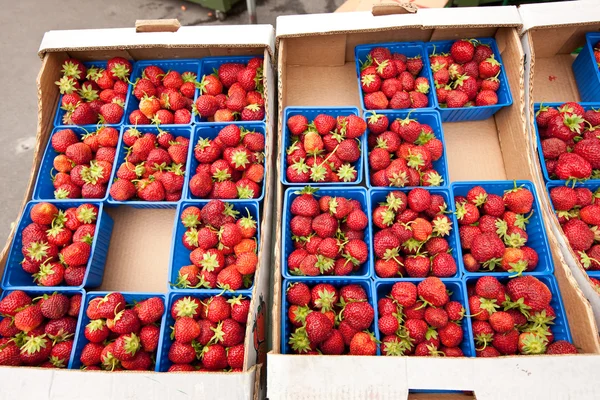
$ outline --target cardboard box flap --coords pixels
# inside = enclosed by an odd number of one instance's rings
[[[424,28],[437,28],[476,27],[484,27],[488,26],[501,27],[522,27],[522,22],[518,10],[515,6],[498,6],[496,7],[471,7],[449,8],[433,8],[419,9],[417,13],[419,15]]]
[[[521,5],[519,11],[522,22],[522,33],[534,28],[546,28],[569,25],[584,25],[596,23],[600,20],[600,5],[597,0],[580,0],[582,1],[559,2]]]
[[[272,25],[244,25],[243,27],[231,25],[197,26],[185,26],[180,28],[175,32],[136,32],[136,28],[94,29],[76,30],[58,30],[46,32],[42,40],[38,53],[41,58],[48,52],[89,50],[136,49],[147,47],[184,48],[237,47],[248,47],[267,48],[270,55],[274,58],[274,30]],[[243,35],[239,30],[243,28]]]
[[[374,16],[371,11],[367,11],[343,13],[315,14],[281,16],[277,17],[276,32],[277,40],[283,37],[293,37],[324,34],[330,34],[343,33],[357,31],[372,31],[391,30],[400,27],[421,27],[422,25],[419,14],[423,10],[420,10],[415,13],[411,13],[391,15],[382,15]]]

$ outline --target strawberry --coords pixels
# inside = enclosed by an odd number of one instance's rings
[[[375,110],[386,109],[390,103],[384,93],[380,91],[369,93],[365,95],[364,100],[365,108],[371,110]]]
[[[327,339],[331,332],[333,328],[333,324],[331,320],[325,316],[325,314],[318,312],[312,312],[307,315],[305,325],[306,333],[311,344],[316,345],[322,342]]]
[[[140,321],[144,325],[151,324],[161,319],[164,312],[164,304],[162,300],[158,297],[152,297],[136,304],[133,309]]]
[[[464,107],[467,103],[469,99],[467,94],[465,92],[458,90],[451,90],[447,95],[446,102],[447,108],[457,108]]]
[[[481,90],[476,96],[475,101],[475,105],[478,106],[489,106],[494,105],[498,103],[498,97],[495,91],[491,90]]]
[[[590,229],[587,224],[583,221],[578,219],[571,219],[562,226],[564,232],[573,250],[578,251],[585,251],[589,249],[592,245],[594,241],[594,233]]]
[[[496,76],[500,72],[500,68],[501,64],[495,59],[494,54],[479,63],[479,77],[483,79],[490,78]]]
[[[357,332],[352,338],[350,344],[350,350],[349,354],[354,355],[375,355],[377,350],[377,344],[376,340],[372,334],[363,332]]]
[[[533,200],[533,194],[527,189],[523,187],[516,188],[516,182],[514,189],[508,190],[504,192],[504,198],[505,206],[511,211],[518,214],[526,214],[530,212],[532,208]]]
[[[50,356],[52,349],[52,341],[48,338],[44,336],[38,336],[30,335],[32,336],[27,336],[23,344],[20,349],[20,359],[23,364],[33,366],[40,364],[46,360]]]
[[[558,340],[548,345],[545,354],[577,354],[578,352],[576,347],[572,344],[564,340]]]
[[[442,281],[438,278],[434,277],[428,277],[418,284],[417,289],[419,297],[424,301],[436,307],[440,307],[446,304],[449,300],[448,295],[446,292],[446,288]]]
[[[466,40],[458,40],[453,43],[450,50],[450,53],[453,59],[458,63],[463,64],[468,62],[472,60],[474,56],[475,52],[475,48],[473,42],[465,39]]]

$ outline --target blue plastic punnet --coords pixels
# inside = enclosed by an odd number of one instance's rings
[[[125,205],[137,208],[145,208],[160,209],[175,208],[180,201],[167,201],[151,202],[140,200],[116,201],[109,193],[107,199],[109,206],[116,206]],[[192,133],[192,127],[185,125],[174,125],[157,127],[153,125],[151,126],[137,126],[137,128],[142,134],[149,133],[157,135],[162,131],[169,132],[175,137],[180,136],[191,139]],[[118,178],[116,174],[120,166],[124,163],[128,148],[123,141],[123,135],[122,133],[116,155],[116,162],[113,169],[113,175],[111,180],[111,184]],[[190,171],[189,164],[191,144],[191,140],[188,146],[188,157],[185,168],[185,174],[186,178]],[[135,126],[123,126],[123,134],[125,131]],[[185,181],[182,193],[182,197],[185,189]]]
[[[91,204],[98,207],[98,215],[96,221],[96,228],[85,276],[82,285],[75,287],[68,286],[63,281],[63,286],[53,287],[43,287],[44,290],[56,290],[90,288],[95,288],[101,285],[113,227],[113,219],[105,212],[103,203],[96,201],[79,202],[63,201],[46,201],[55,205],[58,209],[63,211],[72,207],[77,207],[83,204]],[[23,259],[22,248],[22,232],[32,221],[30,217],[30,212],[33,206],[42,201],[30,201],[25,207],[17,226],[9,252],[2,281],[2,289],[43,288],[38,286],[31,275],[23,270],[20,264]]]
[[[441,158],[433,162],[433,167],[443,179],[441,186],[448,186],[450,183],[446,151],[447,148],[444,137],[441,118],[438,111],[429,109],[414,109],[402,111],[400,110],[395,111],[389,110],[378,112],[378,114],[383,114],[388,118],[390,126],[395,119],[404,119],[408,118],[415,119],[420,123],[429,125],[433,130],[435,137],[441,141],[443,145],[444,151]],[[370,167],[368,155],[364,155],[365,175],[367,186],[370,188],[375,188],[371,179],[371,175],[373,172]],[[371,113],[367,111],[363,116],[367,122]],[[365,146],[368,153],[372,150]],[[369,134],[368,128],[365,137]]]
[[[166,73],[169,71],[176,71],[182,74],[185,72],[191,72],[198,75],[200,66],[200,59],[173,59],[171,60],[149,60],[139,61],[135,63],[130,79],[130,81],[134,83],[142,77],[145,68],[149,66],[156,66],[161,68]],[[133,88],[130,88],[127,104],[126,106],[123,124],[130,124],[129,115],[135,110],[139,109],[140,100],[133,95]],[[162,129],[167,130],[172,127],[185,126],[190,125],[194,120],[193,114],[188,124],[169,124],[161,125]],[[195,91],[194,102],[198,95],[198,88]],[[139,129],[152,125],[138,125]]]
[[[526,230],[528,237],[526,246],[535,250],[539,258],[538,264],[533,272],[524,272],[525,275],[553,274],[554,266],[548,242],[546,231],[536,190],[532,182],[528,181],[471,181],[467,182],[454,182],[450,185],[453,196],[465,196],[472,187],[479,186],[483,187],[487,193],[503,196],[505,191],[513,189],[515,185],[524,187],[532,192],[534,199],[531,216],[529,218],[529,222],[526,226]],[[480,276],[486,274],[492,274],[495,276],[513,276],[514,274],[507,272],[469,272],[464,270],[465,276]],[[502,271],[501,267],[497,267],[496,270]],[[464,268],[462,261],[460,266]]]
[[[231,124],[229,123],[206,123],[206,124],[195,125],[192,137],[190,150],[188,156],[187,171],[184,186],[184,198],[188,200],[201,200],[204,198],[199,198],[192,194],[189,185],[190,181],[194,175],[199,163],[194,155],[194,149],[200,139],[212,139],[216,138],[220,130]],[[262,133],[266,139],[266,125],[261,122],[245,122],[236,125],[244,128],[249,131],[254,131],[258,133]],[[265,185],[265,179],[259,184],[260,192],[256,198],[248,199],[227,199],[228,202],[233,202],[251,200],[256,200],[260,202],[264,199]]]
[[[92,299],[105,296],[113,292],[96,291],[98,292],[88,292],[85,297],[85,301],[82,301],[79,322],[69,365],[69,369],[81,369],[83,366],[80,360],[82,350],[89,342],[84,333],[86,325],[91,321],[87,315],[86,311],[89,304]],[[118,292],[122,294],[128,306],[130,306],[153,297],[159,297],[165,306],[165,311],[160,321],[160,334],[159,341],[155,356],[156,361],[154,371],[159,372],[159,362],[161,355],[162,347],[161,345],[164,339],[166,320],[167,315],[170,315],[170,310],[167,306],[165,294],[161,293],[135,292]]]
[[[574,75],[580,94],[581,100],[585,102],[600,102],[600,70],[594,54],[594,48],[599,48],[600,37],[600,33],[596,32],[590,32],[586,34],[586,42],[581,51],[573,63],[572,67]]]
[[[289,302],[288,304],[286,293],[289,286],[295,283],[301,282],[306,284],[311,288],[316,285],[322,283],[330,284],[338,290],[344,286],[352,284],[359,284],[366,292],[369,304],[373,307],[375,316],[373,322],[369,328],[369,331],[375,334],[377,324],[376,315],[377,317],[376,305],[377,301],[375,297],[373,284],[372,280],[366,279],[346,279],[349,277],[337,277],[333,279],[329,277],[324,278],[320,277],[309,277],[312,279],[302,280],[296,278],[284,279],[281,293],[282,297],[281,320],[281,354],[295,354],[289,343],[290,336],[295,330],[288,317]],[[378,345],[377,356],[381,353]]]
[[[397,282],[410,282],[417,285],[426,278],[402,278],[383,281],[378,281],[374,283],[375,293],[375,309],[376,321],[375,326],[377,327],[376,332],[378,340],[383,340],[383,335],[379,332],[378,323],[379,318],[378,307],[378,301],[390,295],[393,285]],[[461,303],[466,310],[468,305],[468,300],[465,283],[459,279],[441,279],[446,286],[447,290],[451,292],[450,301],[457,301]],[[461,327],[463,331],[463,340],[460,347],[465,357],[475,357],[475,352],[473,342],[473,336],[471,322],[470,318],[465,317],[461,322]]]
[[[297,276],[292,274],[287,267],[287,260],[289,256],[294,250],[294,245],[290,228],[290,224],[293,216],[290,211],[291,205],[295,198],[299,196],[296,192],[303,188],[290,188],[285,191],[283,210],[282,227],[282,244],[283,248],[281,261],[282,269],[282,275],[288,279],[292,278],[300,280],[308,280],[318,278],[334,278],[334,276],[329,275],[323,276]],[[369,200],[367,190],[361,187],[319,187],[319,190],[313,195],[318,199],[323,196],[340,197],[356,200],[360,203],[362,208],[369,220],[369,225],[371,224]],[[356,270],[349,276],[335,276],[336,278],[350,280],[357,279],[366,279],[372,277],[369,259]],[[371,246],[370,225],[365,230],[364,240],[368,247],[371,255],[372,253]]]
[[[457,266],[457,273],[452,278],[460,278],[462,275],[461,262],[462,264],[462,257],[460,249],[458,226],[454,213],[454,202],[449,188],[423,187],[433,195],[439,195],[443,197],[447,206],[447,210],[452,213],[445,214],[450,218],[452,224],[452,228],[449,235],[444,237],[448,242]],[[389,193],[395,191],[400,191],[408,194],[411,189],[399,188],[373,188],[369,190],[371,217],[370,221],[371,225],[370,235],[372,239],[380,229],[373,224],[372,219],[372,214],[374,210],[380,203],[385,202]],[[370,250],[370,266],[372,275],[376,281],[388,282],[397,280],[399,278],[380,278],[375,271],[375,267],[376,257],[374,251],[373,243],[371,243]]]
[[[52,139],[53,135],[60,131],[67,129],[71,129],[81,138],[89,132],[93,132],[97,130],[97,126],[92,126],[92,131],[88,131],[82,127],[73,126],[61,127],[54,128],[48,141],[37,176],[33,196],[33,200],[55,200],[53,181],[52,180],[53,175],[57,173],[53,166],[54,158],[62,153],[56,152],[52,146]],[[75,199],[68,199],[68,201],[75,202],[87,202],[91,200],[96,201],[100,200],[105,201],[108,197],[108,193],[111,180],[109,180],[105,196],[101,199],[87,199],[83,198]],[[121,140],[122,131],[118,125],[113,127],[119,131],[119,143]],[[111,177],[115,168],[116,155],[111,172]]]
[[[286,172],[288,167],[287,156],[287,149],[291,146],[292,142],[291,134],[287,125],[287,120],[291,117],[297,115],[301,115],[305,116],[310,124],[318,114],[326,114],[335,117],[342,116],[355,115],[360,116],[359,110],[355,107],[347,106],[349,107],[287,107],[284,111],[284,120],[281,121],[283,128],[283,146],[281,150],[280,179],[283,184],[289,186],[304,186],[308,185],[315,186],[329,186],[335,184],[331,182],[314,183],[316,182],[296,183],[290,182],[287,178]],[[357,177],[356,181],[348,182],[335,182],[336,186],[341,185],[348,186],[357,185],[362,182],[363,166],[365,156],[366,132],[360,139],[361,155],[358,161],[352,164],[357,172]]]
[[[480,42],[490,46],[494,54],[496,60],[501,63],[501,69],[498,78],[500,81],[500,86],[497,92],[498,102],[496,105],[488,106],[477,106],[457,108],[449,108],[441,107],[437,99],[437,96],[434,90],[434,99],[436,108],[439,110],[443,122],[476,121],[489,118],[502,108],[512,105],[513,100],[505,70],[506,66],[503,64],[500,52],[494,38],[476,38]],[[455,40],[448,40],[446,41],[438,41],[426,43],[427,52],[429,56],[435,51],[437,53],[448,53]]]
[[[78,125],[68,124],[64,122],[64,117],[66,113],[61,107],[62,99],[62,95],[61,95],[58,102],[56,113],[55,112],[54,125],[56,127],[74,127]],[[132,91],[131,85],[128,89],[128,92],[125,97],[125,105],[124,109],[125,111],[123,116],[118,124],[108,124],[105,126],[109,126],[118,127],[124,123],[125,119],[128,115],[126,111],[127,109],[129,99]],[[107,61],[95,61],[91,62],[82,62],[86,68],[94,67],[101,68],[105,69],[107,65]],[[83,127],[89,131],[92,131],[96,129],[96,124],[90,125],[83,125]],[[129,60],[132,65],[132,74],[137,63],[131,60]]]
[[[373,48],[380,47],[384,47],[388,49],[393,53],[399,53],[404,55],[409,58],[420,57],[423,62],[423,68],[417,77],[426,77],[429,83],[430,89],[427,94],[428,102],[427,108],[434,108],[435,104],[434,97],[435,87],[433,83],[432,75],[428,60],[425,43],[421,42],[390,42],[386,43],[382,43],[359,45],[355,47],[355,53],[356,73],[358,84],[361,106],[363,110],[368,110],[364,102],[365,93],[363,93],[361,82],[361,63],[365,62],[369,53]]]
[[[170,290],[179,292],[192,290],[195,293],[203,293],[210,289],[198,288],[200,289],[184,289],[173,286],[177,281],[180,268],[192,264],[190,258],[191,251],[186,248],[183,243],[183,238],[187,229],[183,224],[180,217],[182,213],[187,207],[194,206],[200,208],[204,207],[210,200],[197,200],[195,201],[184,201],[179,204],[175,216],[170,258],[169,267],[169,280],[167,284]],[[257,223],[256,242],[260,244],[260,218],[259,203],[254,200],[231,202],[235,211],[239,212],[238,217],[246,217],[249,213]],[[253,282],[251,286],[234,292],[241,292],[253,289]]]

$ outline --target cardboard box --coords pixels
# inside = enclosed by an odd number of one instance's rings
[[[45,34],[39,52],[42,63],[38,79],[38,120],[37,141],[29,187],[24,197],[24,204],[30,199],[38,168],[50,133],[59,96],[58,88],[54,83],[61,75],[61,64],[68,56],[87,61],[108,59],[114,56],[122,56],[132,60],[186,58],[231,55],[263,55],[266,80],[265,91],[267,118],[266,163],[266,187],[264,203],[261,207],[261,241],[259,245],[259,267],[256,272],[249,321],[246,331],[244,373],[212,373],[191,375],[180,373],[123,373],[63,371],[26,368],[0,367],[0,398],[6,399],[18,397],[25,399],[117,399],[131,398],[162,399],[188,398],[219,399],[227,398],[250,399],[260,395],[261,364],[265,363],[267,347],[265,325],[269,289],[271,253],[271,230],[274,169],[275,84],[272,65],[274,58],[274,31],[271,25],[179,27],[179,22],[143,21],[137,24],[139,31],[134,28],[70,31],[51,31]],[[110,209],[109,213],[115,222],[102,286],[95,290],[120,291],[167,292],[170,246],[176,209],[135,209],[125,206]],[[10,243],[14,234],[14,228],[0,257],[0,272],[4,268]]]
[[[600,30],[600,19],[599,6],[596,1],[577,1],[567,3],[554,3],[522,5],[519,10],[523,23],[521,42],[526,55],[525,75],[527,91],[525,93],[527,117],[534,168],[541,173],[536,173],[536,183],[541,200],[542,207],[547,214],[547,226],[553,234],[551,240],[555,241],[569,267],[568,274],[577,281],[581,290],[590,302],[597,322],[600,327],[600,295],[594,289],[584,269],[579,263],[554,215],[544,182],[540,167],[535,129],[534,103],[580,101],[577,85],[573,75],[572,64],[576,56],[570,53],[585,43],[585,33]]]
[[[526,119],[524,55],[519,36],[521,20],[516,7],[482,7],[454,9],[420,9],[416,13],[374,16],[372,12],[360,12],[279,17],[277,23],[279,93],[279,117],[278,140],[281,148],[284,107],[290,106],[360,106],[354,59],[354,47],[359,44],[398,41],[425,41],[480,37],[495,37],[501,52],[514,101],[512,106],[504,108],[487,121],[443,123],[451,181],[469,180],[538,179],[533,152]],[[585,368],[600,362],[600,356],[584,355],[568,357],[546,356],[519,356],[494,359],[460,358],[319,356],[280,355],[281,264],[281,211],[284,186],[277,184],[277,237],[275,245],[274,300],[272,320],[273,351],[268,354],[268,398],[273,399],[346,399],[351,398],[410,399],[463,399],[476,397],[481,399],[564,398],[570,395],[576,398],[599,397],[600,393],[586,380],[594,377]],[[556,242],[551,241],[555,269],[575,344],[582,353],[598,353],[600,349],[598,334],[590,305],[583,296],[564,261]],[[409,394],[409,389],[468,391],[472,393],[431,394],[425,393]]]

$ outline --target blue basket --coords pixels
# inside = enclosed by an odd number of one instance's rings
[[[572,67],[574,75],[579,91],[581,100],[585,102],[595,102],[600,101],[600,72],[594,54],[593,48],[596,43],[600,42],[600,33],[594,32],[590,32],[586,34],[586,42],[581,51],[573,63]]]
[[[550,303],[556,314],[554,324],[550,326],[555,338],[555,341],[561,340],[565,340],[572,343],[572,339],[567,318],[562,299],[556,279],[553,275],[537,275],[535,277],[546,285],[550,290],[552,294],[552,299]],[[486,275],[492,275],[497,277],[502,284],[506,284],[510,278],[497,276],[497,274],[481,274],[478,276],[466,276],[464,280],[467,287],[474,284],[479,277]],[[471,314],[468,302],[465,306],[467,316]],[[471,318],[469,317],[466,319],[471,323]]]
[[[284,279],[281,293],[282,297],[281,320],[281,354],[295,354],[288,343],[291,333],[295,329],[289,320],[288,315],[288,309],[289,307],[286,295],[287,289],[290,284],[300,282],[307,284],[312,289],[313,286],[320,283],[325,283],[330,284],[337,289],[350,284],[359,284],[366,292],[369,304],[373,307],[375,315],[373,322],[369,328],[370,332],[377,334],[377,315],[376,302],[373,295],[374,293],[373,283],[371,280],[359,279],[347,279],[350,277],[338,277],[334,279],[319,277],[309,277],[312,279],[297,279],[299,278]],[[377,356],[381,353],[378,345]]]
[[[567,180],[551,179],[547,169],[544,157],[542,150],[542,141],[539,132],[536,119],[534,118],[534,122],[537,145],[537,151],[539,159],[545,182],[556,182],[565,185]],[[534,103],[534,117],[536,114],[542,105],[550,107],[557,108],[565,103]],[[595,108],[600,108],[600,103],[579,103],[586,111]],[[586,182],[592,182],[596,181],[600,185],[600,180],[595,180],[591,179]]]
[[[81,286],[69,286],[47,287],[38,286],[30,275],[22,269],[20,263],[23,258],[21,250],[22,246],[22,241],[21,237],[23,229],[32,222],[30,216],[30,211],[34,205],[42,202],[38,201],[30,201],[25,207],[17,226],[5,267],[2,283],[3,290],[14,289],[23,289],[42,288],[46,290],[56,290],[94,288],[100,286],[102,282],[109,245],[113,227],[113,221],[109,214],[104,212],[102,203],[92,201],[86,202],[98,207],[98,214],[96,222],[96,228],[85,276]],[[51,201],[60,211],[68,208],[81,206],[82,202],[60,201]]]
[[[359,110],[355,107],[347,106],[349,107],[338,107],[334,108],[324,107],[287,107],[284,111],[284,118],[281,122],[283,129],[283,146],[281,150],[280,180],[284,185],[293,186],[304,186],[309,185],[313,186],[344,185],[357,185],[362,182],[363,166],[365,156],[366,140],[366,131],[360,139],[361,155],[358,161],[352,164],[355,168],[357,172],[357,180],[352,182],[329,182],[317,183],[313,182],[301,183],[293,183],[288,181],[286,173],[288,165],[286,152],[291,143],[291,135],[287,126],[287,121],[291,116],[298,115],[302,115],[306,117],[310,123],[318,114],[326,114],[335,117],[342,116],[355,115],[360,116]]]
[[[84,333],[86,326],[90,321],[86,311],[90,301],[95,298],[103,297],[112,292],[101,292],[88,292],[81,307],[79,322],[69,365],[69,369],[80,369],[82,365],[80,360],[80,356],[83,349],[88,342]],[[160,297],[165,305],[165,310],[160,322],[160,333],[156,356],[156,360],[160,359],[162,349],[162,345],[167,315],[170,315],[170,309],[167,307],[165,294],[161,293],[133,292],[120,292],[123,296],[127,304],[130,305],[137,303],[152,297]],[[158,360],[155,365],[155,372],[159,371],[159,364]]]
[[[516,181],[517,186],[523,186],[527,189],[532,192],[534,198],[533,209],[533,214],[530,218],[526,228],[528,239],[526,246],[532,248],[537,252],[539,259],[538,264],[533,272],[524,272],[525,275],[553,274],[554,268],[545,227],[542,216],[537,194],[534,185],[529,181]],[[489,193],[503,196],[505,190],[514,188],[514,181],[470,181],[468,182],[455,182],[451,184],[451,189],[453,196],[466,196],[467,192],[475,186],[481,186]],[[513,274],[506,272],[470,272],[464,271],[465,276],[481,276],[486,274],[490,274],[499,277],[507,277]],[[461,268],[465,268],[461,260]]]
[[[173,305],[178,299],[189,296],[203,300],[213,296],[221,295],[229,299],[235,296],[243,295],[244,298],[251,298],[251,291],[238,292],[234,293],[228,292],[222,293],[222,291],[216,290],[207,290],[200,292],[196,290],[188,290],[190,289],[177,292],[170,292],[168,295],[168,305],[166,314],[161,327],[161,339],[159,343],[159,348],[157,358],[157,365],[156,372],[167,372],[172,363],[168,356],[170,348],[174,341],[171,337],[171,331],[170,327],[174,326],[175,321],[170,312]]]
[[[378,340],[382,339],[378,326],[378,301],[383,298],[389,295],[393,286],[397,282],[411,282],[417,285],[426,278],[402,278],[375,282],[376,302],[375,300],[376,330]],[[451,293],[450,300],[460,302],[466,310],[468,306],[468,300],[465,283],[459,279],[441,279]],[[460,326],[463,331],[463,340],[460,347],[466,357],[475,357],[475,352],[473,342],[473,336],[471,322],[470,318],[464,317]]]
[[[502,61],[501,55],[495,40],[491,38],[478,38],[477,40],[482,43],[490,46],[494,54],[496,60],[501,63],[501,71],[499,76],[500,82],[500,86],[497,92],[498,100],[498,104],[491,106],[478,106],[459,108],[441,108],[436,95],[434,95],[435,107],[439,110],[443,122],[476,121],[489,118],[502,108],[511,105],[513,101],[505,70],[505,66]],[[448,40],[446,41],[438,41],[426,43],[427,51],[428,55],[433,53],[434,49],[438,53],[445,53],[449,52],[454,40]]]
[[[193,195],[189,189],[189,182],[194,175],[199,163],[194,156],[194,149],[199,139],[207,138],[212,139],[216,138],[220,130],[232,123],[209,123],[195,126],[188,155],[187,172],[184,187],[183,198],[189,200],[201,200],[203,199]],[[266,137],[266,127],[264,123],[260,122],[244,122],[239,124],[239,126],[251,131],[255,131],[262,134]],[[259,198],[249,199],[226,199],[226,201],[231,202],[254,200],[261,202],[264,198],[265,188],[265,181],[264,178],[261,184],[259,184],[261,191]],[[266,165],[263,162],[263,165],[266,169]]]
[[[179,269],[184,266],[192,264],[188,256],[192,253],[183,244],[182,239],[184,234],[187,230],[181,222],[180,217],[183,210],[190,206],[204,207],[210,200],[198,200],[194,201],[184,201],[179,204],[175,217],[174,227],[169,265],[169,281],[166,283],[170,291],[180,292],[191,291],[194,293],[204,293],[210,289],[182,289],[171,286],[169,283],[175,283],[178,278]],[[260,244],[260,218],[259,203],[255,200],[247,200],[231,203],[234,210],[238,211],[240,217],[247,216],[246,208],[257,223],[256,242]],[[253,289],[254,281],[251,286],[245,289],[235,291],[235,293],[249,291]]]
[[[427,77],[431,89],[427,95],[428,100],[428,104],[426,108],[434,108],[436,104],[434,98],[435,87],[433,83],[432,74],[428,60],[424,42],[390,42],[388,43],[380,43],[364,45],[359,45],[355,47],[355,60],[357,79],[362,110],[367,110],[364,101],[364,95],[361,84],[361,66],[360,62],[365,62],[369,53],[373,48],[380,47],[384,47],[388,49],[393,53],[399,53],[411,58],[416,56],[420,56],[423,62],[423,68],[417,77]],[[383,110],[375,110],[379,112]]]
[[[82,294],[82,305],[80,308],[79,314],[77,318],[77,325],[74,337],[74,341],[70,359],[67,365],[67,369],[72,369],[72,360],[75,348],[76,340],[80,327],[80,322],[83,315],[85,315],[83,304],[85,300],[86,292],[82,289],[67,288],[63,288],[57,292],[70,297],[76,294]],[[57,291],[50,288],[31,288],[24,290],[26,294],[33,298],[41,296],[45,294],[51,295]],[[0,300],[1,300],[13,291],[11,290],[6,290],[0,294]],[[0,322],[1,320],[4,318],[0,318]]]
[[[368,260],[360,267],[358,271],[354,272],[349,276],[335,276],[331,275],[313,276],[297,276],[290,273],[287,268],[287,261],[288,257],[294,250],[294,245],[292,239],[289,225],[293,217],[290,211],[291,204],[298,195],[294,192],[300,188],[288,188],[285,193],[283,209],[282,228],[282,242],[283,250],[281,258],[282,272],[283,277],[287,279],[310,280],[328,278],[351,280],[371,278],[373,276],[370,266],[371,262]],[[364,240],[369,249],[369,257],[372,258],[372,241],[370,236],[372,231],[370,227],[371,222],[369,197],[365,188],[359,187],[332,187],[320,187],[318,191],[314,194],[318,198],[322,196],[343,197],[360,201],[363,210],[368,217],[369,224],[365,231]]]
[[[262,57],[254,56],[228,56],[224,57],[206,57],[201,59],[200,69],[198,76],[198,82],[201,81],[203,76],[213,74],[222,64],[229,63],[238,63],[246,65],[250,60],[257,57],[262,59]],[[201,118],[196,113],[193,117],[193,121],[196,123],[203,123],[208,122],[206,118]],[[230,123],[261,122],[259,121],[234,121]],[[227,88],[223,87],[224,94],[227,94]],[[262,121],[266,121],[266,111],[265,116]],[[197,96],[201,95],[197,92]]]
[[[185,72],[192,72],[198,75],[200,66],[200,59],[173,59],[171,60],[149,60],[139,61],[135,63],[130,79],[131,82],[136,82],[137,79],[141,77],[145,68],[149,66],[158,66],[166,73],[169,71],[176,71],[181,74]],[[140,101],[133,95],[133,88],[130,88],[127,105],[125,109],[124,121],[123,122],[124,125],[129,124],[129,115],[135,110],[139,109],[139,105]],[[169,124],[161,125],[161,129],[168,130],[173,128],[171,127],[179,127],[189,125],[194,121],[193,115],[188,124]],[[151,125],[137,125],[142,130]],[[198,88],[195,91],[194,101],[198,95]]]
[[[52,146],[52,138],[55,133],[67,129],[72,129],[80,138],[87,133],[85,129],[75,126],[68,126],[66,127],[58,127],[54,128],[48,140],[42,161],[37,176],[33,196],[32,195],[33,200],[55,200],[54,193],[55,189],[52,182],[51,176],[53,169],[53,162],[55,157],[62,153],[56,152]],[[82,198],[76,199],[68,199],[68,201],[74,202],[81,201],[79,202],[98,201],[105,201],[108,196],[108,187],[110,184],[111,180],[109,180],[105,196],[100,199],[86,199]],[[119,142],[120,142],[122,132],[120,127],[114,126],[119,132]],[[115,169],[115,162],[117,157],[115,155],[115,160],[112,167],[111,178]],[[92,126],[94,132],[97,130],[97,126]]]
[[[441,119],[439,112],[435,110],[425,109],[411,109],[413,110],[397,111],[386,110],[378,113],[384,115],[388,118],[390,125],[396,118],[405,119],[409,114],[420,123],[427,124],[431,126],[434,132],[436,138],[442,142],[444,151],[442,157],[433,163],[433,167],[440,175],[443,179],[442,187],[448,186],[450,182],[448,171],[448,166],[447,162],[446,149],[447,149],[444,137]],[[364,166],[365,164],[365,176],[368,188],[377,188],[371,182],[371,175],[368,157],[365,157]],[[363,117],[368,121],[369,114],[365,113]],[[365,136],[368,136],[368,128]],[[367,145],[364,149],[368,149]]]
[[[66,112],[61,107],[62,99],[63,95],[60,95],[55,115],[54,122],[54,127],[61,127],[65,130],[65,127],[75,127],[78,125],[70,125],[63,123],[63,117]],[[100,68],[106,69],[107,65],[107,61],[94,61],[92,62],[82,62],[87,69],[93,66]],[[118,124],[106,124],[105,126],[117,127],[124,123],[124,119],[128,116],[126,111]],[[125,106],[124,110],[127,110],[128,102],[132,91],[132,87],[128,87],[128,92],[125,97]],[[96,124],[89,125],[83,125],[88,131],[92,131],[96,129]],[[129,60],[132,65],[132,73],[137,63],[131,60]]]
[[[576,183],[574,188],[585,188],[589,189],[594,193],[600,186],[600,182],[596,181],[592,182],[589,181],[581,183]],[[550,190],[555,187],[565,186],[559,181],[552,181],[546,183],[547,194],[550,200],[549,203],[552,209],[553,213],[557,212],[556,211],[550,198]],[[600,280],[600,270],[586,270],[582,267],[589,276]]]
[[[444,237],[452,250],[452,255],[455,260],[457,267],[457,272],[452,278],[460,278],[462,275],[461,263],[462,265],[462,256],[459,239],[458,226],[454,212],[454,202],[449,188],[435,187],[422,187],[434,195],[441,195],[444,199],[447,205],[447,209],[452,214],[445,214],[451,219],[452,225],[452,229],[449,235]],[[393,191],[400,191],[408,194],[411,189],[399,188],[371,188],[369,191],[371,214],[378,203],[385,202],[388,194]],[[372,242],[370,248],[370,266],[372,275],[377,282],[393,282],[398,280],[398,278],[382,278],[378,277],[375,271],[375,263],[376,259]],[[374,238],[375,232],[380,230],[372,222],[372,217],[370,220],[370,233]]]
[[[108,193],[107,201],[109,206],[115,206],[126,205],[135,208],[143,208],[162,209],[175,208],[180,201],[169,201],[151,202],[140,200],[117,201]],[[187,176],[190,170],[188,166],[191,149],[191,145],[192,127],[185,125],[164,125],[159,129],[171,133],[174,137],[181,136],[191,139],[188,148],[188,159],[185,168],[185,175]],[[113,169],[113,174],[111,180],[111,185],[115,181],[117,172],[122,163],[125,162],[125,157],[127,153],[127,148],[121,137],[117,148],[116,159]],[[141,127],[137,127],[142,134],[147,133],[151,133],[157,135],[160,133],[157,127],[153,125],[150,126],[146,125]],[[123,133],[129,129],[135,126],[123,126]],[[185,181],[182,193],[182,199],[185,188]]]

